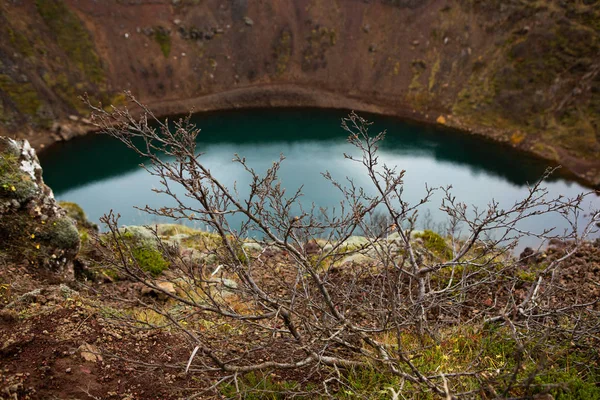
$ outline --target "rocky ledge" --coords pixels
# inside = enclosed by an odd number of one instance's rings
[[[8,261],[25,264],[59,273],[68,277],[72,275],[72,261],[80,248],[80,239],[75,223],[57,203],[50,188],[42,180],[42,169],[35,153],[27,140],[16,140],[0,137],[0,267]]]

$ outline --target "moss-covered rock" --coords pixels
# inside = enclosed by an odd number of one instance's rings
[[[53,247],[62,248],[76,248],[79,244],[79,234],[73,222],[70,218],[65,216],[66,217],[61,217],[54,220],[50,223],[44,224],[44,227],[39,231],[38,238]]]
[[[62,201],[58,204],[66,211],[66,215],[77,223],[77,227],[80,232],[92,230],[93,231],[98,231],[98,227],[97,224],[93,223],[88,220],[87,216],[82,208],[78,204],[73,202]]]
[[[421,233],[418,233],[413,236],[423,240],[424,247],[436,255],[445,259],[451,259],[453,255],[453,251],[448,245],[443,237],[436,233],[430,230],[425,230]]]
[[[77,254],[80,244],[79,234],[72,219],[67,216],[65,211],[54,200],[52,192],[43,182],[42,171],[35,153],[27,141],[18,141],[0,137],[0,255],[5,258],[46,268],[72,276],[71,262]]]
[[[154,276],[160,275],[164,270],[168,268],[169,264],[164,258],[161,252],[157,250],[150,247],[142,246],[132,248],[132,253],[140,267],[147,272]]]
[[[163,271],[169,267],[169,262],[164,257],[159,247],[158,239],[150,229],[142,226],[129,226],[121,228],[121,238],[124,244],[129,247],[133,257],[140,268],[154,276],[160,275]]]

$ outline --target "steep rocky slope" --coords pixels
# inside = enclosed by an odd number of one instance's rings
[[[120,90],[128,89],[162,115],[198,110],[256,106],[300,106],[345,107],[443,123],[486,135],[559,162],[590,183],[600,184],[600,2],[593,0],[570,1],[506,0],[369,0],[222,1],[212,0],[109,0],[105,1],[51,0],[5,0],[0,3],[0,129],[14,136],[28,136],[37,146],[89,130],[84,118],[87,112],[77,97],[87,91],[96,102],[119,104],[124,102]]]

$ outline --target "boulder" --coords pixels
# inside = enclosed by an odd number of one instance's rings
[[[357,248],[367,247],[368,246],[370,242],[369,241],[366,237],[362,236],[352,236],[345,240],[342,244],[342,246],[346,246],[349,250],[353,250]]]
[[[259,243],[251,241],[249,241],[242,244],[242,248],[246,251],[254,254],[259,253],[263,251],[263,248]]]
[[[346,257],[342,260],[340,264],[342,265],[347,264],[355,264],[360,265],[373,263],[374,259],[364,254],[357,253]]]
[[[154,249],[158,249],[158,243],[157,238],[151,230],[144,226],[124,226],[119,229],[122,236],[125,240],[130,240],[141,246],[146,246]]]
[[[98,225],[88,220],[87,216],[82,208],[77,204],[72,202],[60,201],[59,206],[65,210],[67,216],[75,221],[79,229],[83,229],[89,231],[98,232],[99,230]]]
[[[175,286],[172,282],[164,281],[154,282],[154,284],[159,290],[153,288],[148,286],[143,286],[141,289],[141,294],[145,296],[151,296],[159,298],[157,299],[165,300],[169,298],[169,295],[176,295],[176,290]]]
[[[307,242],[304,248],[305,252],[309,255],[314,254],[319,254],[322,250],[317,241],[313,239]]]
[[[103,360],[99,350],[95,345],[84,343],[79,347],[77,351],[78,351],[82,359],[87,362],[91,362],[95,363]]]
[[[56,202],[51,189],[42,180],[42,169],[34,150],[26,140],[15,140],[0,136],[0,257],[17,262],[22,262],[63,274],[67,277],[73,278],[72,262],[78,252],[80,245],[79,235],[74,222]]]

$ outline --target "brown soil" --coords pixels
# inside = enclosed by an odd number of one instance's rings
[[[2,282],[11,282],[12,293],[3,293],[5,300],[14,302],[0,310],[0,399],[176,399],[210,387],[216,376],[191,372],[186,375],[181,369],[188,359],[193,346],[182,334],[171,331],[142,330],[129,328],[107,317],[109,307],[119,308],[119,302],[98,297],[95,290],[99,290],[106,296],[117,295],[123,299],[136,298],[135,284],[126,282],[95,284],[94,290],[77,285],[79,292],[72,292],[46,278],[42,280],[37,272],[16,266],[5,266],[0,272]],[[587,307],[600,311],[600,243],[587,243],[560,271],[556,279],[562,293],[556,300],[557,304],[597,303]],[[264,350],[253,355],[253,360],[284,359],[293,356],[294,350],[282,339],[274,339],[268,353]],[[360,272],[365,268],[348,266],[345,273],[338,269],[331,277],[333,283],[343,284],[353,283],[367,286],[372,283],[361,281]],[[310,370],[279,371],[274,377],[281,380],[307,380],[319,383],[319,376]],[[491,300],[485,297],[468,299],[464,305],[464,319],[472,319]],[[96,346],[102,358],[83,359],[80,346],[87,344]],[[562,244],[558,243],[539,256],[549,261],[562,254]],[[238,340],[258,342],[264,339],[249,332]],[[271,262],[280,266],[286,255],[273,257]],[[197,398],[219,398],[216,393],[209,391]],[[23,299],[22,294],[40,288],[38,292]],[[230,342],[222,345],[233,349],[236,343]],[[239,342],[239,347],[244,349],[244,343]],[[273,281],[274,289],[278,282]]]

